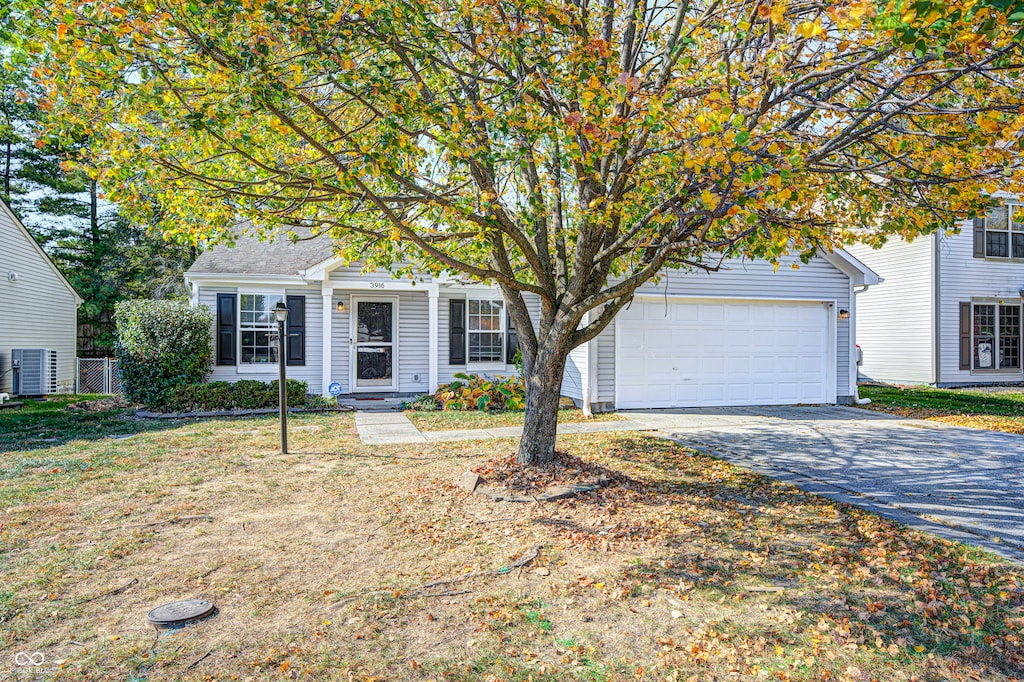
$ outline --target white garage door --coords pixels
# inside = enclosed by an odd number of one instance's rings
[[[824,303],[700,301],[696,302],[635,301],[616,318],[617,408],[642,408],[767,405],[832,402],[835,396],[829,395],[830,334],[828,306]]]

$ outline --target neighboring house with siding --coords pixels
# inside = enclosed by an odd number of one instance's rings
[[[45,349],[55,352],[55,364],[45,368],[47,381],[43,392],[73,392],[75,385],[77,310],[82,300],[70,284],[6,204],[0,199],[0,393],[13,391],[12,351],[16,349]]]
[[[939,232],[910,241],[894,238],[878,250],[859,245],[850,250],[883,278],[885,283],[857,295],[858,340],[863,352],[862,376],[866,379],[896,383],[937,385],[941,387],[1022,382],[1022,296],[1024,292],[1024,205],[1008,199],[984,218],[962,221],[957,232]]]
[[[326,394],[332,383],[341,383],[343,396],[411,395],[431,392],[460,372],[509,375],[515,372],[516,335],[497,287],[426,275],[396,278],[387,272],[368,272],[335,256],[330,241],[322,237],[291,242],[280,236],[266,243],[243,235],[233,247],[218,246],[201,254],[185,276],[195,304],[208,306],[216,315],[213,335],[216,361],[210,380],[273,379],[278,375],[270,310],[280,300],[289,305],[288,375],[308,382],[312,391]],[[788,262],[776,271],[768,262],[729,261],[716,273],[672,271],[638,291],[632,303],[601,335],[571,352],[561,393],[597,409],[847,402],[855,393],[853,288],[879,282],[875,274],[845,252],[820,256],[794,270]],[[539,299],[527,297],[534,319],[539,318]]]

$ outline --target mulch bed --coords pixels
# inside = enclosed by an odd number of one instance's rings
[[[552,488],[570,487],[576,485],[590,485],[595,484],[601,487],[631,487],[635,482],[627,476],[602,466],[588,462],[562,451],[555,451],[552,463],[543,467],[525,467],[519,464],[514,455],[499,459],[490,459],[470,470],[485,479],[488,486],[506,489],[528,495],[541,493]]]

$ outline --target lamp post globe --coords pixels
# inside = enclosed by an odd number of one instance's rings
[[[278,324],[278,354],[279,378],[280,443],[281,454],[287,454],[287,417],[286,352],[286,322],[288,317],[289,309],[282,299],[271,309]]]

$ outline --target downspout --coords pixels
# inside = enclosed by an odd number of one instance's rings
[[[850,320],[851,325],[850,334],[855,340],[856,336],[856,295],[862,293],[868,289],[868,285],[861,285],[859,289],[852,288],[854,299],[851,303],[851,308],[852,312]],[[871,399],[859,397],[859,386],[858,381],[854,381],[853,392],[853,401],[855,405],[864,406],[872,403]],[[859,368],[855,369],[857,378],[859,379]],[[853,359],[855,364],[857,359],[855,354]]]
[[[934,232],[933,237],[934,244],[932,276],[933,320],[933,349],[933,372],[934,384],[937,388],[941,381],[941,338],[940,327],[941,305],[940,259],[941,253],[941,238],[939,232]]]
[[[594,360],[589,340],[585,345],[586,368],[581,377],[581,407],[583,414],[586,419],[590,419],[593,417],[592,402],[591,365]],[[590,319],[589,312],[584,315],[583,322],[584,325],[588,324]]]

